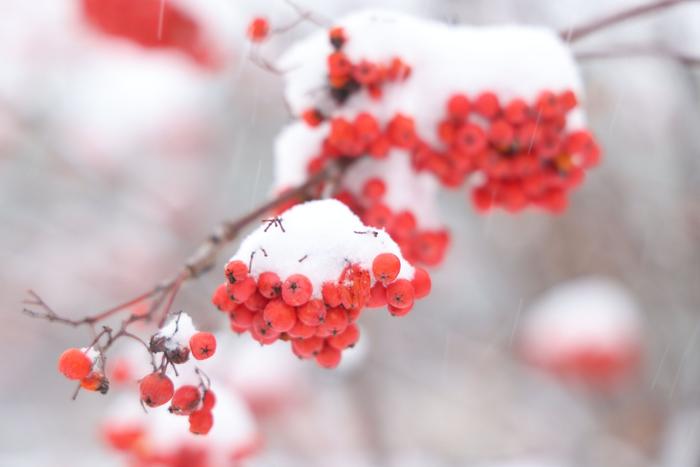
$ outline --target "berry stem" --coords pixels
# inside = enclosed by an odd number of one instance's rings
[[[568,42],[573,42],[591,34],[609,27],[646,14],[662,10],[689,1],[696,1],[694,0],[660,0],[623,10],[591,21],[587,23],[562,30],[559,34],[561,38]]]

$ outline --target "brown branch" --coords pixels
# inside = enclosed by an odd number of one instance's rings
[[[648,56],[674,60],[685,66],[700,66],[700,57],[687,55],[659,46],[635,46],[629,45],[627,46],[612,46],[607,50],[602,50],[580,51],[575,53],[575,59],[580,60],[611,59],[635,56]]]
[[[695,0],[661,0],[634,7],[593,20],[587,23],[560,31],[559,36],[568,42],[573,42],[593,33],[640,16],[665,9],[690,1],[697,1]]]

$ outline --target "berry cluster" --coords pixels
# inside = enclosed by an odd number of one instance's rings
[[[220,310],[229,314],[231,329],[238,334],[247,332],[262,345],[269,345],[279,340],[290,342],[294,354],[301,358],[314,358],[319,366],[326,368],[334,368],[340,363],[342,351],[354,346],[360,335],[356,322],[365,307],[387,307],[393,316],[403,316],[411,310],[415,300],[426,296],[430,290],[430,276],[423,270],[417,268],[413,280],[397,279],[401,266],[400,259],[395,254],[385,253],[376,256],[372,264],[372,273],[356,264],[348,264],[336,280],[323,282],[321,290],[314,291],[310,280],[302,274],[291,274],[283,280],[273,271],[261,272],[256,278],[249,274],[248,267],[239,260],[230,261],[225,268],[226,281],[217,288],[212,297],[213,304]]]
[[[600,151],[592,136],[585,130],[567,131],[567,113],[577,106],[576,94],[568,90],[557,94],[544,90],[532,104],[518,98],[502,104],[494,93],[485,92],[472,99],[463,94],[455,94],[447,102],[447,116],[438,124],[438,136],[447,149],[437,151],[420,142],[413,151],[413,164],[419,170],[430,170],[448,187],[460,186],[467,176],[477,171],[483,174],[483,181],[472,192],[473,203],[479,211],[487,211],[493,206],[499,206],[511,212],[517,212],[531,204],[552,212],[561,212],[566,206],[566,192],[580,184],[584,175],[584,170],[597,164],[600,156]]]
[[[99,392],[106,395],[109,389],[109,381],[101,370],[93,369],[94,363],[94,359],[88,356],[88,352],[77,348],[69,348],[63,352],[59,358],[58,365],[59,371],[68,379],[79,381],[82,389]]]
[[[335,197],[353,210],[365,224],[372,227],[385,229],[401,249],[402,254],[409,262],[435,266],[442,262],[450,240],[449,233],[446,229],[421,229],[413,212],[407,209],[401,210],[392,210],[385,201],[385,196],[387,189],[386,182],[378,177],[371,177],[365,181],[361,192],[358,196],[347,190],[338,193]]]

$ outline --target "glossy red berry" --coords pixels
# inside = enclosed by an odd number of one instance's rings
[[[489,119],[494,118],[500,111],[500,104],[497,96],[491,92],[485,92],[476,97],[472,108],[481,115]]]
[[[364,197],[369,200],[376,201],[380,199],[385,195],[386,191],[386,185],[382,179],[374,177],[367,180],[364,185],[362,193]]]
[[[522,99],[517,98],[510,101],[504,110],[504,117],[510,124],[517,125],[524,123],[528,118],[529,108],[526,102]]]
[[[279,277],[276,273],[272,272],[263,272],[258,279],[258,286],[260,294],[267,299],[271,299],[279,297],[281,295],[282,283]]]
[[[323,115],[318,109],[314,108],[310,108],[303,111],[301,117],[304,122],[311,127],[316,127],[324,120]]]
[[[395,280],[399,273],[401,266],[400,260],[394,253],[382,253],[375,257],[372,264],[372,270],[375,280],[379,281],[386,284]]]
[[[391,315],[397,317],[405,316],[407,314],[413,309],[413,302],[410,306],[401,308],[397,307],[394,306],[389,304],[387,307],[388,310]]]
[[[244,303],[245,308],[249,309],[251,311],[256,312],[261,311],[265,307],[269,300],[261,294],[257,289]]]
[[[352,347],[356,344],[359,339],[360,335],[358,326],[355,324],[351,324],[341,333],[327,338],[327,343],[332,347],[338,350],[343,350],[347,348]]]
[[[243,303],[251,297],[256,290],[257,287],[255,281],[252,277],[249,276],[244,279],[228,285],[227,292],[231,300],[236,303]]]
[[[170,401],[174,393],[174,386],[171,380],[165,375],[161,373],[151,373],[142,379],[139,384],[140,394],[140,398],[143,403],[150,407],[158,407]]]
[[[324,339],[318,336],[315,336],[303,339],[296,339],[292,340],[292,351],[300,358],[311,358],[320,352],[324,344]]]
[[[291,329],[296,323],[296,313],[294,307],[289,305],[281,300],[277,299],[269,302],[263,311],[263,318],[267,325],[276,332],[279,333],[285,332]]]
[[[263,313],[257,313],[254,318],[250,330],[251,336],[262,345],[267,345],[273,343],[278,339],[280,334],[268,325],[268,324],[263,317]]]
[[[215,354],[217,344],[215,336],[208,332],[196,332],[190,339],[189,343],[192,354],[195,359],[200,360],[208,359]]]
[[[343,47],[343,46],[347,40],[346,33],[342,27],[332,27],[329,32],[329,39],[332,46],[337,50]]]
[[[255,17],[249,24],[247,32],[248,38],[253,42],[260,42],[264,40],[268,37],[270,29],[269,23],[267,19],[263,17]]]
[[[468,98],[463,94],[455,94],[449,98],[447,104],[447,108],[448,114],[451,118],[456,119],[465,119],[469,114],[471,105]]]
[[[317,354],[315,358],[318,365],[324,368],[328,369],[332,369],[337,367],[341,360],[341,352],[329,345],[325,345]]]
[[[326,308],[322,300],[312,299],[297,309],[297,316],[298,320],[308,326],[317,326],[325,319],[326,313]]]
[[[186,385],[180,387],[174,392],[169,409],[171,413],[179,415],[188,415],[197,409],[201,400],[200,390],[196,386]]]
[[[401,114],[397,114],[389,123],[387,129],[389,137],[393,144],[401,148],[408,149],[414,148],[418,141],[414,120],[411,118]]]
[[[194,434],[205,435],[210,431],[213,425],[213,416],[210,410],[200,409],[190,414],[189,417],[190,432]]]
[[[77,348],[69,348],[62,353],[58,361],[58,369],[66,378],[74,380],[80,380],[88,376],[91,370],[92,362],[83,351]]]
[[[215,405],[216,402],[216,398],[214,393],[211,389],[207,389],[204,393],[202,400],[202,409],[211,411]]]
[[[455,147],[458,151],[462,152],[467,156],[475,156],[481,153],[486,148],[487,144],[486,134],[480,126],[473,124],[467,124],[460,127],[455,136],[454,143]]]
[[[244,262],[237,260],[235,260],[228,263],[225,268],[225,274],[229,282],[229,283],[233,284],[239,281],[243,281],[248,275],[248,269]]]
[[[419,299],[423,298],[430,293],[432,284],[430,274],[424,269],[419,267],[415,267],[414,277],[411,283],[414,289],[414,298]]]
[[[297,339],[304,339],[309,338],[315,335],[316,331],[316,327],[310,326],[305,324],[298,319],[295,324],[292,328],[287,331],[287,334],[291,337]]]
[[[413,305],[415,292],[412,283],[405,279],[400,279],[388,285],[386,292],[387,292],[387,301],[389,305],[398,308],[407,308]]]
[[[288,304],[292,306],[300,306],[306,303],[311,298],[312,290],[312,284],[306,276],[299,274],[293,274],[286,279],[282,287],[282,299]]]
[[[341,333],[345,330],[348,324],[348,319],[347,312],[342,308],[338,307],[328,309],[326,315],[324,322],[319,325],[317,329],[317,336],[323,337],[327,337]]]
[[[343,78],[349,76],[352,71],[352,64],[345,54],[341,52],[334,52],[328,56],[327,60],[329,73],[332,77],[339,77]]]
[[[102,372],[98,371],[94,371],[90,373],[85,378],[81,379],[80,385],[82,389],[83,389],[95,392],[99,392],[102,394],[106,394],[109,389],[109,381]]]
[[[228,283],[221,283],[217,288],[212,296],[212,303],[221,311],[225,312],[229,312],[236,308],[237,304],[230,298],[228,291]]]
[[[370,290],[370,297],[366,306],[370,308],[375,308],[384,307],[387,303],[386,290],[384,286],[381,282],[376,282]]]
[[[230,322],[236,325],[245,329],[250,328],[255,313],[248,308],[244,306],[239,306],[233,311],[229,313]]]
[[[338,287],[336,283],[330,282],[324,282],[322,286],[322,296],[325,304],[330,307],[335,307],[340,306],[341,302],[340,292]]]

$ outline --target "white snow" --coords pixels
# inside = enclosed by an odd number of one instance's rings
[[[375,229],[365,226],[349,208],[337,200],[329,199],[309,202],[295,206],[281,215],[284,232],[277,226],[270,226],[265,222],[245,239],[231,260],[241,260],[248,265],[252,252],[256,253],[252,262],[251,276],[256,277],[263,272],[270,271],[277,273],[283,281],[291,274],[303,274],[311,281],[313,288],[313,297],[320,297],[322,283],[326,281],[337,281],[343,270],[349,263],[358,264],[363,268],[371,271],[372,262],[379,253],[393,253],[401,259],[399,278],[413,279],[414,269],[402,256],[399,247],[384,230]],[[376,237],[370,233],[355,233],[356,232],[378,232]]]
[[[532,102],[542,90],[562,91],[569,88],[582,97],[582,82],[570,49],[552,30],[543,27],[513,25],[482,27],[461,25],[457,26],[383,10],[364,10],[350,15],[335,23],[345,29],[349,40],[342,49],[354,63],[363,59],[386,63],[397,56],[412,67],[412,74],[406,81],[386,84],[383,88],[384,94],[381,100],[374,101],[363,91],[355,94],[341,107],[332,109],[324,99],[327,73],[326,57],[332,52],[326,30],[322,30],[293,45],[279,60],[280,69],[290,70],[285,76],[287,100],[296,115],[311,107],[319,107],[332,116],[352,117],[362,111],[371,112],[383,125],[399,111],[415,118],[419,135],[431,145],[439,145],[435,127],[445,112],[445,103],[454,92],[463,92],[472,97],[484,91],[495,92],[503,102],[518,97]],[[575,109],[567,116],[570,129],[584,125],[584,115],[580,109]]]
[[[302,184],[308,177],[307,167],[310,160],[321,152],[322,143],[329,131],[329,125],[326,121],[314,129],[302,122],[296,122],[286,126],[277,136],[274,143],[274,190],[279,191]]]
[[[581,349],[619,350],[640,343],[642,330],[639,310],[631,297],[620,285],[608,279],[600,277],[586,277],[563,283],[552,288],[530,307],[530,311],[526,313],[522,329],[523,343],[533,356],[547,360],[551,357],[559,357],[573,353]]]
[[[189,340],[197,331],[190,316],[186,313],[182,312],[174,315],[155,335],[166,337],[166,347],[170,349],[175,349],[179,346],[189,347]]]

